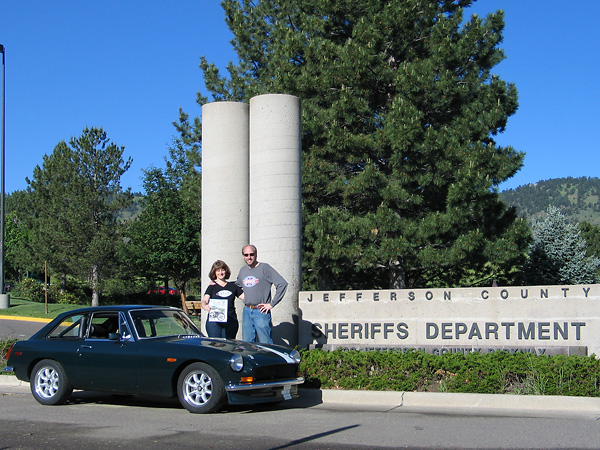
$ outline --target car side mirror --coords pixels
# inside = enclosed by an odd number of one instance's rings
[[[109,340],[120,340],[121,338],[121,334],[119,333],[110,332],[108,336]]]

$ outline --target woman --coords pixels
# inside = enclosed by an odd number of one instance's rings
[[[208,312],[209,316],[206,322],[206,330],[209,337],[216,338],[220,338],[235,339],[239,326],[235,309],[235,297],[244,298],[243,289],[233,282],[227,281],[231,274],[230,270],[226,263],[218,259],[212,266],[208,277],[213,281],[207,288],[201,302],[202,308]]]

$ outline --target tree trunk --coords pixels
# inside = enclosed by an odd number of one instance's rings
[[[92,293],[91,306],[99,306],[99,298],[100,298],[99,294],[95,289]]]
[[[330,271],[329,267],[323,267],[319,269],[318,284],[318,290],[324,291],[331,290],[333,286],[332,281],[331,271]]]
[[[67,284],[67,279],[65,274],[61,274],[60,277],[60,290],[61,294],[64,294],[66,292]]]
[[[91,296],[91,306],[99,306],[100,302],[100,295],[98,291],[99,278],[98,271],[98,267],[94,266],[92,269],[91,278],[92,298]]]
[[[403,265],[401,261],[397,260],[395,261],[391,261],[389,268],[389,289],[406,289],[406,273]]]
[[[187,306],[186,308],[186,303],[187,297],[185,292],[182,288],[180,291],[181,300],[182,304],[182,308],[186,314],[188,313]]]

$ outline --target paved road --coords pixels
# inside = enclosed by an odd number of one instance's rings
[[[174,400],[162,400],[138,397],[120,398],[93,392],[76,392],[68,405],[56,407],[37,405],[26,385],[15,387],[0,385],[1,447],[6,448],[35,449],[42,448],[88,449],[119,448],[152,450],[161,448],[254,449],[375,449],[394,448],[427,449],[595,449],[599,447],[600,425],[599,417],[557,414],[551,417],[534,417],[515,411],[498,414],[480,414],[478,409],[466,409],[462,411],[412,411],[395,408],[386,410],[374,405],[321,403],[313,397],[285,402],[277,407],[262,408],[230,407],[219,413],[206,415],[191,415]]]
[[[17,339],[22,340],[27,339],[44,326],[49,320],[39,319],[33,319],[29,318],[21,320],[21,318],[17,318],[5,319],[9,316],[2,316],[2,312],[0,309],[0,339]]]

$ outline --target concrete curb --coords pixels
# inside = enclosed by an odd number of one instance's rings
[[[30,384],[27,382],[25,382],[17,379],[15,376],[11,375],[0,375],[0,387],[4,386],[11,387],[27,386]],[[2,369],[0,366],[0,370]]]
[[[349,403],[364,405],[375,405],[385,408],[395,408],[399,407],[412,408],[442,409],[453,408],[504,409],[513,409],[533,411],[545,411],[554,410],[580,412],[597,412],[600,416],[600,398],[592,397],[575,397],[544,395],[524,395],[466,394],[453,394],[434,392],[407,392],[385,391],[341,391],[325,389],[321,391],[323,403]]]
[[[301,389],[301,398],[319,400],[324,404],[350,404],[364,406],[379,410],[404,409],[445,411],[463,409],[476,409],[480,412],[489,411],[517,410],[521,412],[545,412],[556,411],[572,413],[600,414],[600,398],[584,397],[552,396],[507,395],[418,392],[386,391],[362,391]]]

